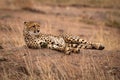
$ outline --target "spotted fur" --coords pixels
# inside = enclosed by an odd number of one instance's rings
[[[29,48],[47,48],[63,52],[66,54],[69,54],[73,52],[75,53],[79,53],[81,48],[86,49],[90,49],[103,50],[104,48],[104,46],[100,43],[95,43],[87,42],[86,40],[82,39],[78,36],[65,35],[53,36],[55,35],[46,34],[42,34],[40,30],[40,24],[36,23],[37,22],[33,22],[29,21],[31,22],[24,22],[25,28],[24,26],[23,35],[26,43]]]

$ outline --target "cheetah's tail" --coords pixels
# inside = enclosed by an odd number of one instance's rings
[[[90,44],[85,44],[87,45],[83,44],[86,45],[82,47],[85,49],[94,49],[98,50],[102,50],[106,47],[102,44],[100,43],[92,43]]]
[[[100,43],[92,43],[94,44],[90,44],[92,45],[92,49],[102,50],[106,47],[102,44]]]

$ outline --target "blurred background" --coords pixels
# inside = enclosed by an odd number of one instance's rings
[[[53,5],[56,6],[54,5],[58,6],[56,5],[63,6],[74,6],[85,7],[89,7],[104,8],[120,8],[120,4],[119,6],[120,1],[118,0],[0,0],[0,6],[1,4],[0,8],[3,9],[16,9],[24,7],[32,7],[37,5],[38,4],[51,5]]]
[[[101,43],[105,44],[107,50],[118,50],[120,47],[120,4],[120,0],[0,0],[0,34],[1,32],[0,39],[0,44],[5,48],[9,48],[10,46],[15,47],[21,46],[25,45],[23,38],[22,31],[24,26],[23,23],[25,21],[36,21],[40,23],[42,27],[41,26],[41,31],[46,34],[49,34],[58,35],[62,33],[67,33],[69,34],[81,36],[81,38],[86,39],[89,41],[101,42]],[[10,36],[8,35],[11,34]]]

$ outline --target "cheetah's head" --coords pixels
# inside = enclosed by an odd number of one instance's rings
[[[28,32],[32,35],[33,33],[33,35],[37,35],[40,34],[40,24],[37,23],[32,21],[28,21],[30,22],[24,22],[25,27],[24,30]]]

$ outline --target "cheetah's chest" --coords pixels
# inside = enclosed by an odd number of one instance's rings
[[[58,48],[65,47],[65,42],[63,38],[61,37],[49,36],[47,37],[48,43],[48,48],[54,49]]]

